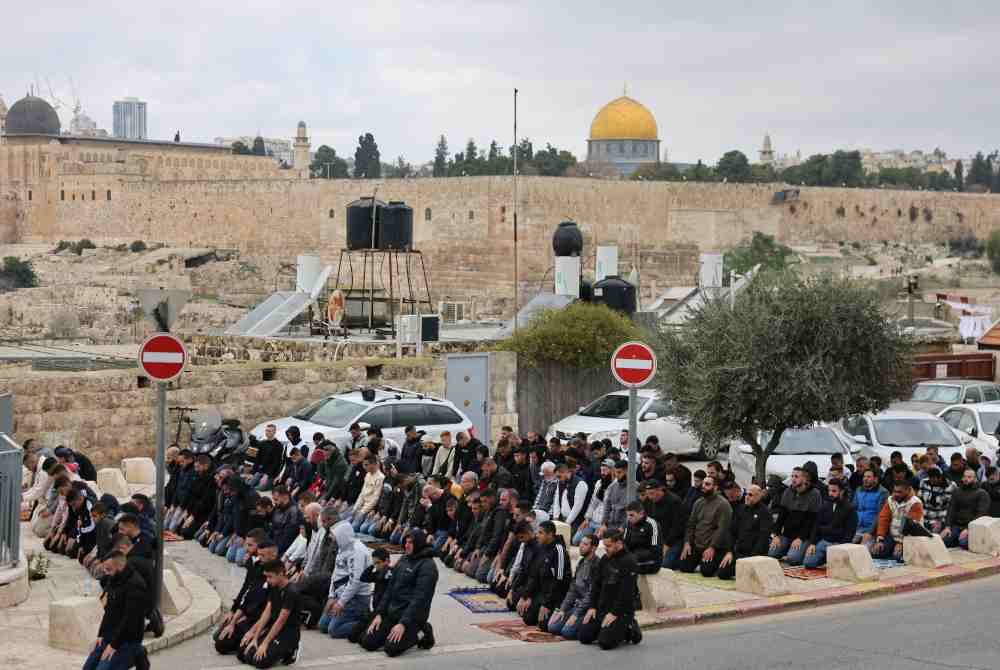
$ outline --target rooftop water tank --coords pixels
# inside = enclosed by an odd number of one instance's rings
[[[555,256],[580,256],[583,248],[583,238],[582,233],[576,223],[572,221],[564,221],[558,225],[553,236],[553,248]]]
[[[368,249],[374,248],[378,245],[379,223],[387,203],[370,197],[363,197],[347,205],[346,223],[347,227],[346,236],[347,249],[351,250]],[[374,208],[374,227],[373,224],[373,206]],[[373,240],[373,228],[375,232]]]
[[[379,249],[408,250],[412,249],[413,231],[413,209],[401,201],[391,201],[381,212],[378,242]]]
[[[616,275],[610,275],[593,284],[592,290],[593,294],[592,302],[599,304],[605,304],[610,308],[628,315],[636,313],[636,290],[634,285]]]

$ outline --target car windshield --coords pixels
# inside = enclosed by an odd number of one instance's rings
[[[580,416],[599,418],[616,419],[623,419],[628,417],[628,396],[624,395],[616,395],[610,394],[601,397],[579,412]]]
[[[961,388],[957,386],[937,384],[918,384],[912,397],[912,401],[919,401],[943,403],[951,404],[960,402]]]
[[[980,419],[984,433],[992,435],[996,433],[998,425],[1000,422],[1000,412],[980,412]]]
[[[960,446],[960,441],[948,425],[939,419],[914,419],[887,418],[873,420],[877,442],[886,447],[914,447],[921,448],[933,445],[951,447]]]
[[[845,448],[831,429],[823,427],[806,429],[794,429],[784,431],[774,454],[786,455],[828,454],[845,453]],[[766,445],[770,438],[770,432],[762,431],[760,439],[761,445]]]
[[[321,425],[339,428],[347,426],[359,413],[365,409],[364,405],[337,398],[326,398],[316,402],[294,414],[293,418]]]

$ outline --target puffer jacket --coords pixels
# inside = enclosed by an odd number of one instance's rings
[[[404,555],[392,570],[391,580],[379,605],[379,614],[393,616],[407,628],[414,626],[423,626],[429,618],[431,603],[438,580],[438,571],[435,564],[433,547],[425,545],[411,555]]]
[[[889,496],[888,491],[879,485],[875,490],[868,490],[863,487],[856,490],[854,498],[854,502],[858,517],[857,533],[874,533],[879,514]]]

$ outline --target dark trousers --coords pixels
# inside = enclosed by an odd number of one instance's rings
[[[135,661],[142,652],[141,642],[124,643],[115,651],[110,660],[104,661],[100,659],[108,643],[101,643],[90,653],[83,666],[83,670],[126,670],[135,666]]]
[[[366,631],[360,640],[360,646],[368,651],[376,651],[384,647],[386,655],[392,657],[398,656],[417,644],[420,627],[413,625],[406,627],[402,638],[396,642],[388,642],[387,638],[391,630],[399,621],[394,616],[383,616],[378,628],[370,633]]]
[[[305,620],[307,628],[315,628],[321,616],[326,603],[330,584],[331,574],[317,574],[305,578],[301,581],[292,585],[293,590],[303,596],[303,610],[309,614]]]
[[[248,618],[243,620],[234,627],[234,631],[231,636],[224,639],[219,638],[222,628],[217,629],[213,635],[213,640],[217,653],[224,655],[235,654],[239,649],[239,645],[244,635],[248,632],[255,622],[255,621]]]
[[[260,669],[269,668],[288,659],[299,646],[300,632],[297,626],[292,627],[287,625],[268,646],[264,655],[259,661],[255,657],[258,649],[254,648],[249,651],[245,648],[239,650],[237,657],[241,662]]]
[[[602,649],[607,650],[614,649],[625,641],[630,625],[634,620],[634,616],[619,617],[610,625],[602,628],[601,623],[605,616],[606,612],[598,612],[595,618],[586,623],[580,623],[577,630],[578,639],[583,644],[591,644],[596,641]]]
[[[715,576],[719,569],[719,564],[725,552],[716,549],[714,559],[710,562],[706,562],[702,561],[702,554],[706,548],[694,547],[688,557],[680,561],[678,568],[681,572],[692,573],[699,570],[703,577],[709,577]]]

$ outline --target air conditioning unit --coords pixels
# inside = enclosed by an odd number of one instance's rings
[[[459,302],[439,301],[439,313],[444,323],[454,323],[465,320],[470,316],[467,312],[469,312],[467,303]]]
[[[402,344],[414,344],[418,342],[435,342],[439,340],[440,334],[440,320],[438,315],[425,315],[403,315],[397,316],[397,339]]]

